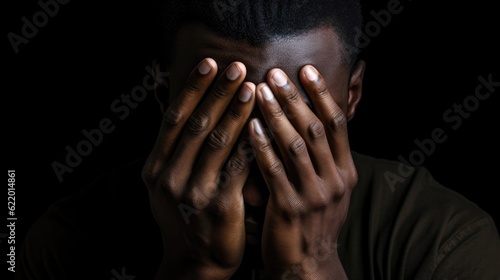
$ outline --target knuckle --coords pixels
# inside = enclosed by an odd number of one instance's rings
[[[292,140],[292,141],[288,146],[288,151],[291,156],[296,157],[300,156],[304,154],[305,151],[306,153],[307,147],[305,141],[300,137],[295,138],[297,139]]]
[[[193,188],[185,194],[184,199],[183,197],[183,202],[196,210],[202,210],[206,208],[209,203],[210,200],[209,196],[205,194],[197,188]]]
[[[358,175],[357,174],[356,172],[351,178],[352,185],[351,189],[353,189],[357,186],[359,179]]]
[[[230,90],[219,82],[214,85],[212,92],[213,96],[218,99],[226,97],[231,94]]]
[[[152,164],[147,163],[147,164],[144,165],[141,171],[141,175],[142,179],[146,184],[149,187],[147,188],[151,188],[154,184],[156,180],[157,174]]]
[[[330,201],[328,196],[323,192],[317,192],[309,199],[308,204],[308,208],[312,210],[312,211],[325,210],[328,205]]]
[[[332,129],[336,131],[342,130],[346,128],[347,124],[347,120],[344,113],[339,109],[340,110],[335,110],[331,115],[329,119],[329,124]]]
[[[321,99],[326,98],[331,96],[328,89],[324,83],[319,83],[317,84],[316,95]]]
[[[333,201],[338,201],[344,197],[347,191],[347,187],[345,183],[341,180],[335,180],[338,182],[334,183],[332,190],[332,198],[335,200]]]
[[[356,168],[353,165],[353,167],[349,169],[346,176],[348,184],[351,190],[356,187],[359,178],[358,175]]]
[[[228,161],[227,167],[228,173],[232,175],[236,175],[240,174],[245,171],[248,167],[248,165],[246,161],[241,158],[237,156],[233,157]]]
[[[263,140],[265,141],[260,141],[256,146],[259,152],[260,151],[262,153],[267,154],[271,153],[274,150],[272,145],[270,141],[267,141]]]
[[[234,108],[231,108],[227,113],[230,118],[234,120],[237,120],[243,117],[242,113]]]
[[[159,182],[160,182],[162,190],[166,193],[173,194],[175,189],[177,189],[179,185],[178,178],[171,173],[164,176],[163,177]]]
[[[193,93],[201,91],[201,87],[202,88],[198,80],[196,79],[191,78],[187,80],[185,84],[185,91],[189,93]]]
[[[335,201],[337,201],[341,199],[345,196],[347,188],[345,188],[347,187],[343,184],[336,186],[333,191],[333,197]]]
[[[241,157],[243,161],[247,164],[248,164],[254,160],[255,158],[255,154],[251,144],[250,141],[244,141],[244,142],[240,144],[237,150],[237,154],[239,159]]]
[[[325,134],[324,126],[320,121],[314,120],[316,121],[311,122],[308,128],[308,134],[311,140],[312,139],[313,140],[318,139],[324,136]]]
[[[287,93],[285,97],[287,102],[290,103],[295,103],[301,100],[301,96],[298,90],[295,89]]]
[[[197,110],[189,119],[189,121],[187,127],[193,134],[198,134],[207,130],[209,126],[210,122],[210,117],[207,115],[198,111]]]
[[[283,164],[278,160],[274,160],[268,164],[264,170],[267,176],[272,177],[270,178],[277,177],[283,172],[284,168]]]
[[[271,118],[276,119],[282,118],[283,117],[285,113],[284,112],[280,106],[275,106],[269,110],[269,114]]]
[[[228,133],[223,129],[219,127],[216,127],[210,134],[207,141],[208,147],[214,150],[219,150],[223,149],[227,147],[230,140],[230,137]]]
[[[173,127],[177,126],[181,124],[183,119],[183,114],[181,109],[177,108],[168,107],[164,114],[164,122],[170,126]]]
[[[277,207],[276,211],[286,219],[293,219],[301,217],[306,211],[306,207],[300,198],[292,195],[281,195],[274,197],[274,203]]]
[[[229,174],[226,170],[222,170],[218,177],[216,185],[218,185],[217,186],[216,192],[220,192],[219,191],[228,187],[231,182],[231,174]]]

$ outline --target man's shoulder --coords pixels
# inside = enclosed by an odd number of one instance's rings
[[[361,251],[370,254],[369,258],[384,271],[388,266],[393,268],[385,272],[406,275],[410,278],[425,278],[446,264],[446,260],[468,259],[472,256],[477,259],[490,257],[494,254],[498,255],[498,232],[491,216],[474,203],[453,189],[438,182],[425,167],[413,167],[395,160],[387,160],[353,152],[353,156],[358,172],[359,181],[352,194],[348,219],[342,233],[343,239],[346,244],[345,250],[359,249],[359,245],[351,239],[364,240]],[[367,257],[365,256],[355,259],[352,254],[347,254],[353,263]],[[484,256],[477,256],[481,250],[485,252]],[[464,250],[458,255],[452,255],[459,251]]]
[[[433,220],[442,224],[445,220],[448,227],[466,220],[470,221],[483,218],[490,218],[490,215],[455,189],[463,186],[445,186],[434,178],[427,168],[420,166],[414,167],[398,161],[379,158],[353,152],[353,157],[358,170],[359,182],[353,194],[353,200],[361,200],[367,205],[372,207],[374,211],[384,217],[389,217],[393,219],[404,216],[408,219],[424,219],[428,216],[429,222]]]

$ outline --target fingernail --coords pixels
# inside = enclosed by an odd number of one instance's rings
[[[287,79],[282,71],[278,70],[273,76],[273,79],[276,85],[280,87],[282,87],[286,85],[287,83]]]
[[[254,128],[254,129],[257,134],[261,136],[263,135],[263,129],[261,125],[259,120],[258,119],[254,119],[252,120]]]
[[[211,66],[206,60],[202,62],[198,69],[199,73],[203,75],[205,75],[209,73],[211,69]]]
[[[310,66],[306,68],[305,73],[308,80],[313,81],[317,80],[318,78],[318,74],[316,70],[312,67]]]
[[[249,101],[252,95],[252,92],[248,87],[244,86],[240,92],[239,96],[239,100],[244,103]]]
[[[274,97],[274,96],[272,92],[268,86],[263,86],[260,90],[265,100],[269,101],[275,98]]]
[[[231,65],[229,69],[228,69],[226,73],[226,77],[230,80],[234,81],[235,80],[239,77],[241,73],[237,66],[233,64],[234,65]]]

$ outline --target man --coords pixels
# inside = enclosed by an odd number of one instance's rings
[[[110,271],[115,279],[297,279],[497,279],[500,275],[494,263],[500,256],[500,243],[497,230],[490,216],[466,199],[442,186],[423,168],[416,168],[359,154],[350,150],[346,125],[354,115],[361,96],[365,63],[356,57],[355,29],[361,24],[360,7],[355,1],[303,1],[265,1],[239,2],[223,13],[209,1],[180,1],[161,5],[164,34],[160,63],[171,74],[157,89],[156,95],[164,115],[156,142],[148,158],[124,167],[102,177],[82,192],[54,204],[32,229],[24,245],[18,279],[110,279]],[[395,192],[390,187],[387,174],[406,173]]]

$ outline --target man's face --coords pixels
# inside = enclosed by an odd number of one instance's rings
[[[350,72],[343,59],[339,38],[332,28],[321,27],[311,30],[303,35],[286,37],[274,40],[258,46],[252,46],[243,42],[221,37],[203,25],[197,24],[191,24],[183,27],[179,32],[175,44],[172,62],[168,67],[170,74],[170,93],[169,100],[173,99],[181,91],[188,76],[194,67],[204,58],[209,57],[217,61],[219,74],[232,62],[239,61],[247,67],[247,75],[245,80],[258,84],[266,81],[267,72],[273,68],[280,68],[287,74],[299,90],[305,100],[309,105],[309,100],[298,78],[299,70],[306,65],[314,65],[327,82],[329,89],[335,100],[346,114],[348,105]],[[246,212],[247,244],[258,244],[259,231],[262,225],[268,193],[267,189],[256,162],[253,160],[250,174],[243,190]],[[253,115],[258,118],[260,114],[256,105]]]

